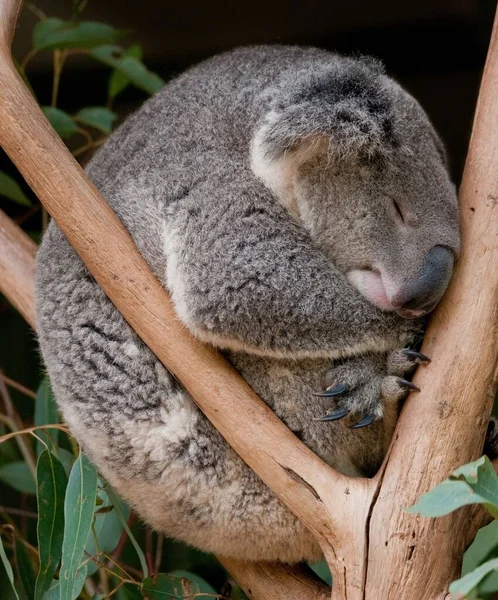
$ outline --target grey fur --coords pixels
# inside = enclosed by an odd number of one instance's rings
[[[421,320],[405,320],[398,314],[409,299],[433,305],[444,291],[459,244],[457,201],[447,174],[442,146],[421,107],[372,60],[352,60],[315,49],[292,47],[258,47],[238,50],[206,61],[171,82],[120,127],[88,165],[88,173],[122,220],[157,277],[168,288],[181,319],[193,334],[219,347],[263,399],[304,442],[332,466],[353,475],[376,471],[395,425],[397,401],[406,393],[398,378],[417,363],[398,352],[421,329]],[[295,561],[318,559],[321,553],[311,536],[234,453],[109,302],[54,223],[50,224],[37,258],[37,321],[41,348],[58,403],[73,432],[103,474],[152,526],[205,550],[242,559]],[[368,300],[371,268],[380,269],[397,310],[380,310]],[[427,255],[434,246],[445,246],[437,277],[427,275]],[[349,391],[336,398],[315,397],[313,393],[335,383],[346,383]],[[352,415],[334,423],[316,421],[340,405]],[[367,413],[377,418],[371,426],[354,431],[348,427]],[[406,218],[402,224],[392,198]]]

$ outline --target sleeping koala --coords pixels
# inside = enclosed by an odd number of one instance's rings
[[[459,220],[455,189],[448,176],[443,147],[422,108],[371,59],[354,60],[316,49],[293,47],[253,47],[214,57],[172,81],[120,127],[88,165],[88,173],[126,226],[146,260],[171,295],[179,318],[193,335],[221,349],[246,380],[298,437],[325,461],[347,475],[369,475],[378,468],[395,425],[398,402],[412,386],[404,376],[427,358],[409,347],[422,329],[424,316],[438,303],[449,281],[459,248]],[[53,221],[43,239],[37,266],[37,321],[42,353],[64,418],[88,455],[119,493],[155,528],[206,551],[247,560],[312,561],[322,554],[313,537],[219,436],[188,395],[133,332],[96,283]]]

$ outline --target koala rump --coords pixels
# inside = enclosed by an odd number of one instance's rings
[[[86,171],[129,231],[142,254],[171,295],[179,318],[193,335],[222,350],[241,374],[297,436],[328,463],[348,475],[371,475],[379,467],[394,427],[398,403],[412,386],[405,376],[427,358],[408,347],[423,329],[423,318],[442,297],[459,251],[458,210],[454,186],[449,179],[443,147],[421,106],[371,59],[352,60],[310,47],[249,47],[212,58],[175,79],[123,123],[91,161]],[[36,302],[40,346],[59,406],[72,432],[99,470],[149,524],[206,551],[247,560],[279,560],[289,562],[319,559],[321,552],[311,535],[237,456],[111,304],[53,221],[45,235],[37,259]]]

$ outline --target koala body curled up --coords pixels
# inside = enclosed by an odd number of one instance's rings
[[[318,49],[291,47],[253,47],[214,57],[172,81],[117,130],[89,164],[87,172],[133,237],[138,248],[171,295],[180,319],[193,335],[221,349],[252,387],[301,440],[333,467],[349,475],[371,474],[378,468],[395,425],[398,402],[411,386],[402,376],[425,358],[408,348],[421,329],[423,316],[435,306],[447,286],[459,248],[459,221],[455,189],[448,176],[442,146],[422,108],[371,59],[350,60]],[[37,319],[41,348],[59,406],[72,431],[101,472],[151,526],[207,551],[240,559],[296,561],[319,559],[322,553],[311,535],[237,456],[113,307],[55,224],[51,222],[39,252],[37,270]]]

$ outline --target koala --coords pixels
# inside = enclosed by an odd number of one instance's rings
[[[144,258],[171,296],[179,319],[192,335],[219,349],[283,422],[326,463],[351,476],[370,476],[379,467],[396,423],[398,403],[413,386],[408,377],[416,366],[429,360],[413,346],[424,329],[425,317],[437,304],[447,287],[459,249],[459,215],[455,189],[448,174],[444,149],[422,107],[371,58],[347,58],[315,48],[264,46],[240,49],[214,57],[178,76],[123,123],[87,165],[87,172],[126,227]],[[36,303],[40,347],[60,409],[74,436],[108,481],[152,527],[210,553],[246,560],[297,562],[321,559],[321,549],[305,527],[240,459],[198,409],[192,399],[135,334],[97,284],[55,223],[50,223],[37,256]]]

